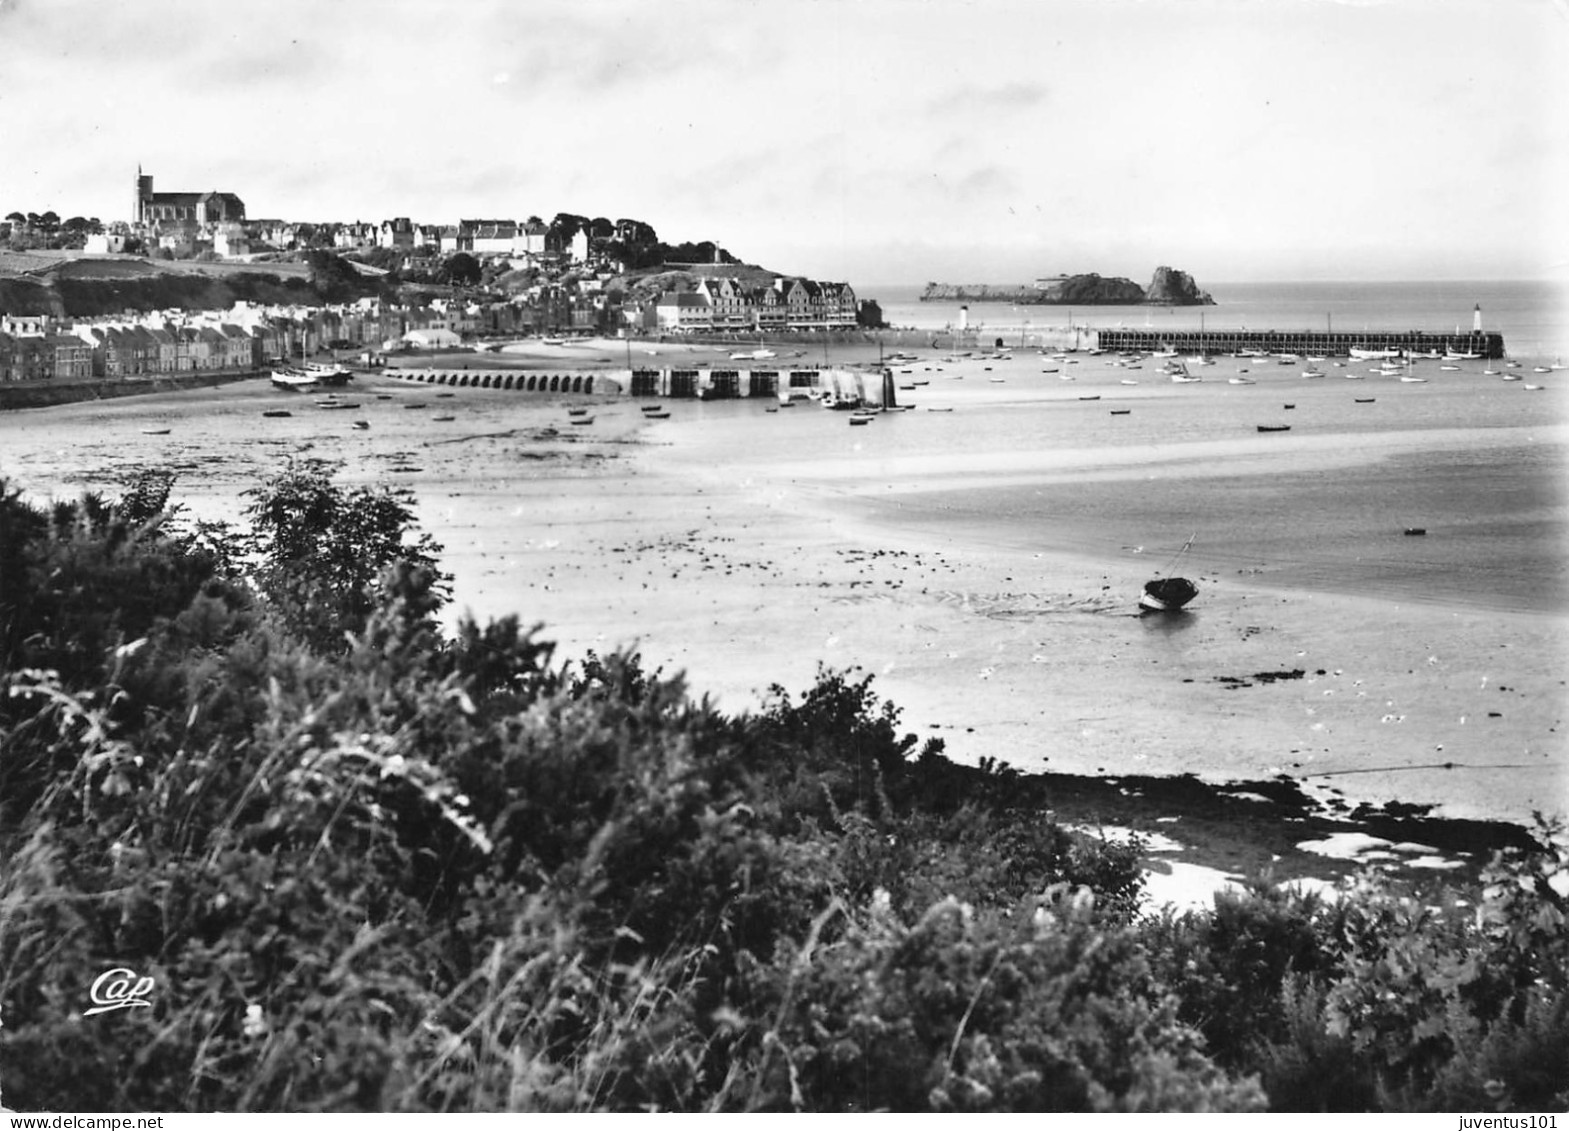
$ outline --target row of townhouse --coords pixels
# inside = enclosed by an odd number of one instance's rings
[[[668,292],[660,297],[655,308],[657,328],[663,332],[688,333],[713,332],[742,332],[753,333],[794,330],[820,330],[852,328],[857,324],[858,301],[849,283],[820,282],[801,278],[779,277],[766,286],[748,286],[732,276],[700,280],[691,292]]]
[[[92,347],[74,335],[61,333],[33,334],[15,334],[0,330],[0,383],[43,380],[56,378],[84,379],[92,377]]]
[[[406,252],[446,255],[465,252],[481,257],[503,257],[536,260],[554,252],[576,263],[587,260],[589,249],[588,233],[579,231],[567,244],[558,248],[547,246],[548,226],[536,218],[521,222],[509,220],[465,219],[454,225],[417,225],[405,216],[379,223],[355,222],[335,225],[331,243],[338,251],[377,247]],[[280,248],[292,247],[299,242],[299,227],[268,220],[252,230],[256,239]]]

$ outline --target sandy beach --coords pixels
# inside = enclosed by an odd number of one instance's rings
[[[1289,778],[1332,805],[1432,805],[1437,816],[1529,823],[1532,811],[1564,812],[1569,791],[1564,724],[1566,611],[1392,599],[1301,587],[1256,564],[1197,558],[1201,597],[1183,616],[1139,617],[1133,602],[1155,563],[1153,547],[1121,546],[1108,555],[1093,517],[1068,524],[1064,538],[999,537],[955,520],[934,533],[932,514],[953,487],[1065,475],[1079,497],[1158,463],[1170,474],[1205,475],[1215,452],[1086,445],[1035,459],[1006,451],[866,454],[897,428],[960,418],[906,413],[854,430],[812,404],[769,412],[774,403],[666,401],[671,419],[647,421],[632,398],[535,395],[417,385],[386,374],[360,377],[339,396],[355,407],[336,412],[254,381],[213,389],[0,414],[0,476],[35,499],[117,489],[145,467],[167,467],[179,475],[173,496],[200,518],[237,518],[247,490],[293,455],[342,461],[345,481],[406,485],[455,580],[452,617],[517,615],[559,643],[560,658],[627,646],[733,712],[753,708],[772,683],[800,693],[821,665],[871,673],[910,731],[943,740],[955,760],[1001,759],[1023,770],[1099,776],[1195,774],[1214,782]],[[1328,437],[1295,446],[1286,458],[1298,469],[1382,458],[1410,440],[1365,434],[1353,449]],[[969,386],[919,390],[926,404],[966,412],[1002,395],[967,361]],[[1274,459],[1249,436],[1230,445],[1238,466]],[[571,347],[540,347],[534,365],[566,365]],[[832,427],[837,463],[804,439]],[[567,407],[589,406],[592,425],[571,425]],[[1547,422],[1532,433],[1562,442],[1563,424]],[[621,345],[607,344],[596,364],[619,364]]]

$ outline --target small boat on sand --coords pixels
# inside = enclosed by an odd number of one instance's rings
[[[287,410],[267,410],[262,413],[263,417],[274,418],[284,418],[292,416],[291,412]]]
[[[1197,595],[1198,589],[1194,582],[1184,577],[1159,575],[1145,583],[1138,604],[1142,610],[1158,612],[1174,612],[1180,610]],[[1195,535],[1189,538],[1178,551],[1164,572],[1169,575],[1192,545]]]
[[[1261,424],[1256,426],[1258,432],[1262,433],[1269,432],[1282,432],[1289,431],[1292,426],[1280,424],[1266,425]]]
[[[142,434],[147,435],[166,435],[171,432],[171,428],[145,428],[141,429]]]

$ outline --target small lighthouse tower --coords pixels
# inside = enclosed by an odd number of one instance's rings
[[[1481,334],[1482,330],[1482,318],[1479,303],[1475,305],[1473,316],[1473,333]]]

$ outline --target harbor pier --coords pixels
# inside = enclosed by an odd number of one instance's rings
[[[1183,353],[1234,354],[1246,350],[1346,357],[1353,348],[1371,350],[1398,350],[1407,355],[1473,355],[1489,359],[1501,359],[1506,355],[1502,333],[1474,330],[1462,333],[1411,331],[1314,332],[1308,331],[1101,329],[1094,331],[1098,349],[1152,351],[1171,347]]]

